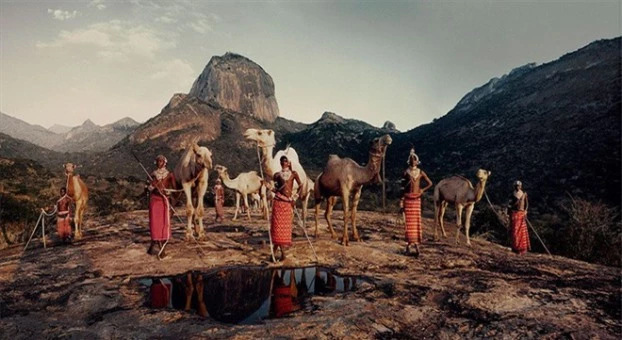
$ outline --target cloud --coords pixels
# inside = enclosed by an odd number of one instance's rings
[[[35,45],[39,48],[58,48],[70,46],[89,46],[97,48],[96,54],[106,60],[113,61],[119,61],[126,60],[132,56],[139,56],[153,59],[160,51],[172,48],[176,46],[174,39],[151,28],[141,25],[135,25],[117,20],[92,24],[85,28],[81,28],[70,31],[63,30],[59,34],[53,41],[48,43],[39,42]]]
[[[53,9],[48,9],[48,13],[52,14],[54,19],[64,21],[62,20],[67,20],[75,18],[79,13],[78,11],[74,10],[73,12],[60,10],[61,9],[51,10]]]
[[[156,65],[157,71],[150,76],[151,79],[158,80],[165,80],[185,90],[189,89],[196,76],[195,72],[187,62],[179,59],[174,59],[169,61],[157,63]]]
[[[106,8],[107,7],[104,3],[104,0],[94,0],[90,2],[88,6],[91,7],[95,7],[99,10],[102,10]]]
[[[167,23],[172,23],[177,22],[177,20],[167,16],[162,16],[160,17],[155,19],[157,23],[158,22]]]

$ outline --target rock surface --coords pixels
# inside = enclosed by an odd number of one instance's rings
[[[207,239],[198,243],[182,241],[184,222],[175,219],[173,238],[167,248],[170,257],[160,261],[146,254],[149,239],[147,211],[142,210],[87,220],[85,228],[85,238],[70,245],[58,245],[51,234],[52,246],[44,250],[40,241],[34,241],[22,254],[23,245],[0,250],[0,337],[14,339],[51,338],[151,338],[155,337],[256,338],[448,338],[620,338],[622,326],[620,310],[620,269],[538,254],[515,255],[506,248],[480,240],[473,240],[473,247],[453,244],[453,236],[435,243],[431,238],[433,220],[424,217],[424,244],[419,258],[404,255],[403,229],[395,215],[366,212],[359,212],[359,226],[364,241],[345,248],[329,237],[324,222],[320,227],[320,237],[313,241],[321,266],[334,268],[339,274],[358,276],[365,281],[357,291],[330,298],[314,296],[307,307],[286,318],[265,320],[253,325],[224,324],[209,318],[202,319],[192,312],[147,307],[147,291],[134,280],[143,277],[175,275],[190,270],[206,270],[227,266],[276,266],[269,262],[269,249],[261,241],[267,242],[267,222],[260,220],[231,222],[207,227]],[[317,264],[301,228],[294,227],[294,242],[284,266],[307,266]],[[337,230],[341,231],[340,212],[334,212]],[[206,220],[213,219],[213,210],[208,210]],[[308,221],[309,233],[313,223]]]
[[[272,122],[279,116],[279,110],[275,95],[274,83],[270,75],[264,71],[261,67],[249,59],[233,53],[226,53],[223,57],[216,56],[212,57],[200,76],[196,79],[189,93],[190,96],[194,96],[206,102],[213,101],[224,108],[252,116],[263,121]]]

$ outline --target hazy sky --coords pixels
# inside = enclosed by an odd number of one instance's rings
[[[5,114],[46,127],[56,124],[76,126],[88,118],[100,126],[128,116],[141,123],[158,114],[174,93],[186,93],[212,56],[235,52],[255,61],[273,77],[281,117],[307,123],[316,121],[325,110],[380,126],[387,120],[394,122],[398,129],[405,131],[444,115],[469,91],[526,63],[533,62],[540,64],[554,60],[595,40],[621,35],[621,1],[252,1],[69,1],[0,1],[0,110]]]

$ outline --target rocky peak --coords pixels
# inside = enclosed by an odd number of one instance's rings
[[[196,97],[206,102],[213,101],[223,108],[249,115],[258,119],[269,122],[274,122],[279,115],[279,110],[275,95],[274,83],[270,75],[263,70],[259,65],[247,58],[234,53],[227,53],[223,56],[213,56],[203,71],[195,81],[188,95]]]
[[[333,123],[342,123],[344,122],[344,118],[332,112],[324,112],[322,116],[318,122]]]
[[[111,124],[112,128],[130,128],[135,127],[139,125],[139,123],[129,117],[125,117]]]
[[[396,126],[393,122],[389,121],[386,121],[383,125],[382,129],[387,130],[394,132],[399,132],[396,127]]]

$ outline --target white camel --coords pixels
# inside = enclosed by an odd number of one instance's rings
[[[302,220],[306,222],[308,201],[314,187],[314,182],[308,177],[299,160],[298,154],[294,148],[289,147],[284,150],[280,150],[272,157],[273,151],[276,144],[275,135],[274,131],[269,129],[260,130],[251,128],[245,131],[244,136],[248,140],[256,141],[262,153],[261,160],[261,164],[265,177],[266,182],[269,182],[268,187],[273,187],[272,179],[275,173],[281,171],[280,160],[281,156],[286,156],[290,162],[293,170],[297,172],[303,186],[303,189],[301,194],[303,203]],[[294,187],[293,192],[297,192],[298,185],[294,181]]]
[[[184,152],[174,170],[174,174],[177,181],[180,182],[186,197],[186,213],[187,217],[186,240],[192,239],[193,233],[193,225],[198,238],[203,238],[205,233],[203,222],[204,207],[203,202],[204,196],[207,190],[209,173],[208,172],[212,165],[212,152],[206,147],[200,146],[194,141],[189,148]],[[197,200],[193,205],[193,198]]]
[[[259,193],[264,204],[263,215],[264,219],[268,219],[268,215],[266,197],[266,188],[263,181],[256,171],[253,171],[241,173],[235,178],[231,179],[228,173],[228,169],[221,165],[216,165],[215,168],[224,185],[229,188],[235,190],[236,194],[236,206],[234,216],[232,220],[237,220],[238,211],[240,211],[240,198],[242,195],[244,202],[244,206],[247,208],[246,211],[248,219],[251,220],[250,213],[250,208],[248,202],[248,195],[250,194]]]

